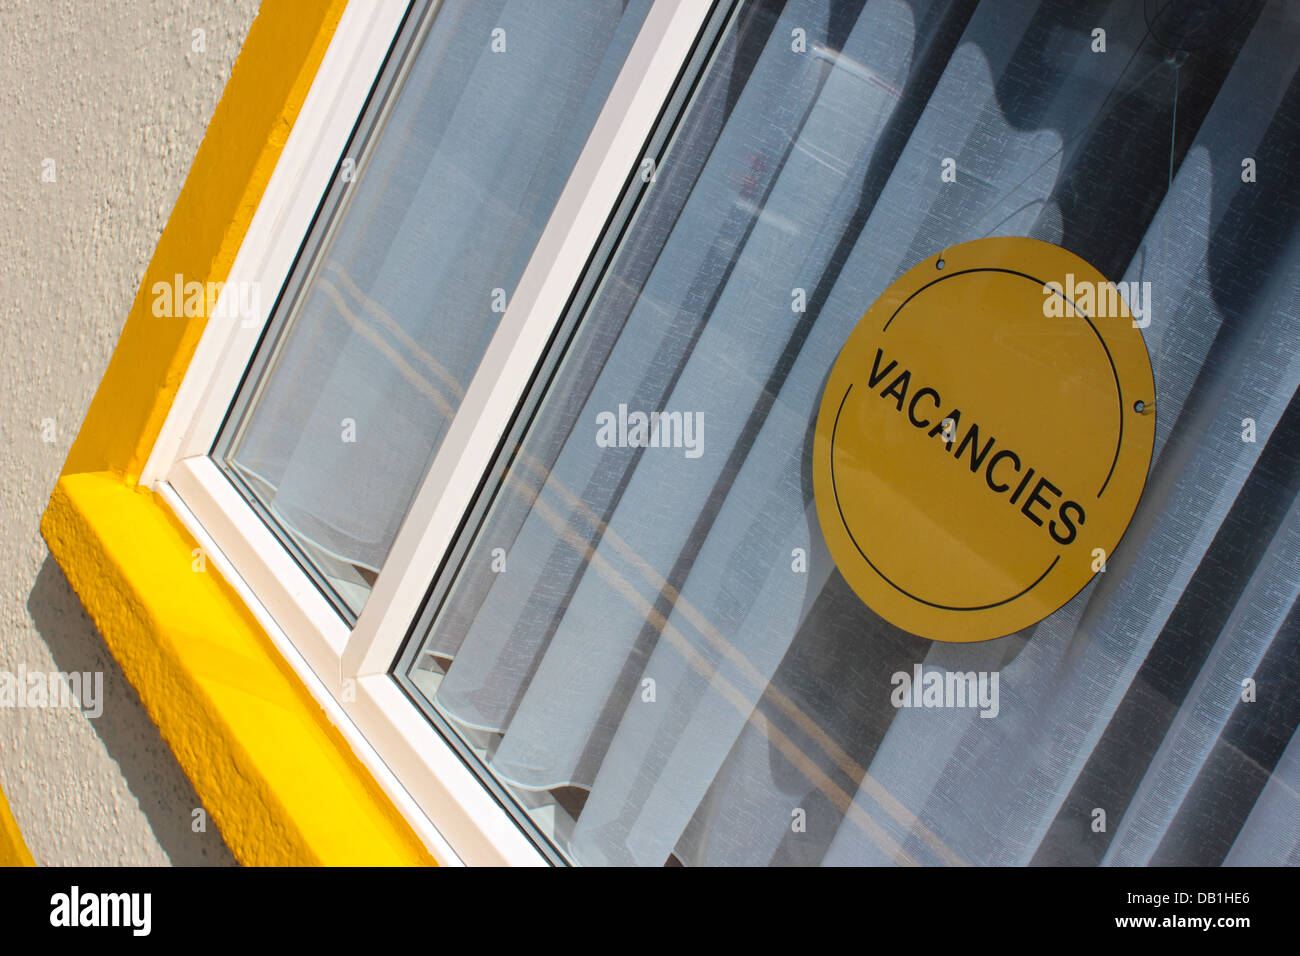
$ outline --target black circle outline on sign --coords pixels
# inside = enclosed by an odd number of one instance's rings
[[[1062,292],[1053,292],[1071,305],[1077,315],[1083,317],[1096,337],[1108,360],[1116,386],[1119,424],[1116,450],[1106,477],[1097,493],[1098,500],[1102,497],[1114,473],[1122,447],[1124,430],[1124,402],[1122,388],[1114,361],[1107,344],[1090,317]],[[920,293],[940,282],[968,274],[982,272],[995,272],[1008,274],[1027,279],[1043,289],[1048,287],[1045,282],[1023,272],[999,267],[977,267],[946,274],[927,283],[914,291],[900,304],[881,329],[882,333],[886,332],[889,326],[907,304]]]
[[[878,576],[892,587],[910,599],[933,608],[949,611],[979,611],[992,609],[1019,599],[1043,581],[1060,560],[1060,553],[1056,556],[1040,576],[1021,592],[994,603],[977,606],[953,606],[938,604],[916,596],[894,582],[877,567],[865,553],[850,529],[840,503],[835,476],[835,437],[841,412],[854,385],[850,384],[842,399],[834,421],[828,458],[829,462],[832,491],[844,530],[862,558]]]
[[[908,598],[926,606],[949,611],[977,611],[993,609],[1019,599],[1044,580],[1060,560],[1059,552],[1040,576],[1022,591],[998,602],[984,605],[967,607],[943,605],[920,598],[894,582],[877,567],[866,554],[849,527],[840,502],[835,476],[835,438],[841,413],[854,385],[850,384],[842,399],[833,424],[829,454],[831,484],[842,526],[861,557],[881,579]],[[1124,426],[1124,405],[1122,389],[1113,357],[1105,340],[1089,316],[1061,291],[1053,289],[1053,293],[1069,303],[1077,315],[1083,317],[1095,335],[1107,358],[1116,385],[1119,413],[1119,429],[1115,453],[1106,477],[1097,495],[1098,500],[1102,497],[1114,473],[1122,447]],[[998,272],[1023,278],[1043,289],[1049,289],[1047,283],[1028,274],[1015,270],[998,267],[975,267],[945,274],[926,283],[908,295],[884,323],[881,332],[886,332],[893,321],[908,303],[919,294],[937,283],[971,273]]]

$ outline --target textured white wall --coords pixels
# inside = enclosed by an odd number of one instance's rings
[[[143,274],[257,9],[257,0],[0,0],[0,421],[0,671],[104,671],[105,713],[92,721],[79,711],[0,708],[0,783],[33,856],[41,864],[217,864],[234,862],[213,826],[194,834],[190,816],[201,804],[38,536],[38,521],[142,279]],[[42,420],[55,419],[55,441],[42,441]],[[45,159],[54,159],[55,182],[40,181]],[[205,52],[193,50],[195,29],[204,30]]]

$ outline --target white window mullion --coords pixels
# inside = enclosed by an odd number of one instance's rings
[[[471,383],[456,416],[423,481],[342,655],[344,677],[385,673],[393,661],[426,592],[432,572],[448,548],[548,342],[621,195],[630,174],[643,162],[642,149],[709,15],[711,4],[693,0],[659,0],[649,13]]]

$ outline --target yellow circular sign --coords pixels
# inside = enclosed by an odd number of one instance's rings
[[[1101,569],[1133,516],[1150,467],[1155,427],[1153,375],[1140,329],[1150,315],[1149,284],[1112,284],[1081,258],[1055,245],[1032,239],[1001,237],[963,243],[917,265],[892,284],[865,314],[840,353],[825,387],[814,438],[814,491],[819,522],[835,563],[858,597],[889,622],[918,635],[946,642],[983,641],[1019,631],[1061,608]]]

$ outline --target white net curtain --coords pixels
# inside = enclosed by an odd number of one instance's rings
[[[458,565],[449,568],[404,673],[524,804],[559,799],[549,836],[575,862],[625,864],[1300,863],[1300,640],[1300,402],[1300,179],[1300,8],[1283,2],[1181,4],[1182,20],[1143,0],[758,0],[741,5],[527,429]],[[1065,246],[1114,279],[1150,281],[1154,308],[1145,336],[1157,384],[1157,438],[1150,479],[1130,529],[1104,572],[1058,613],[1019,634],[974,646],[935,643],[893,628],[854,596],[827,557],[812,502],[810,439],[827,371],[863,312],[905,269],[949,246],[990,235],[1032,236]],[[419,146],[435,102],[537,118],[539,74],[478,77],[480,53],[393,125],[405,138],[367,215],[328,257],[340,295],[355,283],[463,385],[491,328],[432,301],[450,290],[477,304],[521,268],[530,247],[509,244],[518,207],[508,173],[486,164],[443,172]],[[276,488],[283,516],[356,564],[376,566],[446,422],[404,372],[331,316],[316,323],[325,366],[310,373],[310,399],[277,397],[238,452]],[[893,709],[890,676],[919,663],[927,670],[1000,671],[1000,711]],[[621,408],[700,413],[704,452],[598,445],[596,420]],[[394,421],[379,463],[357,473],[311,442],[314,415],[331,425],[357,403],[384,405]],[[618,3],[579,21],[605,39],[583,42],[597,73],[627,15]],[[504,137],[493,124],[461,134],[445,119],[428,137]],[[1242,679],[1256,679],[1258,700],[1242,701]],[[956,182],[941,181],[944,159],[956,160]],[[511,137],[484,150],[523,148]],[[496,17],[534,5],[504,3]],[[1259,440],[1241,440],[1247,417]]]

